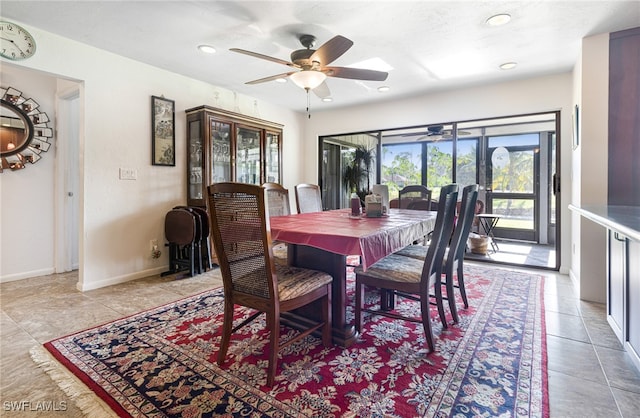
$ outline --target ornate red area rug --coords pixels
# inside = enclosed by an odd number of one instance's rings
[[[478,266],[465,266],[470,308],[459,310],[460,322],[443,329],[434,307],[432,314],[437,352],[428,355],[421,325],[379,317],[367,317],[364,331],[355,344],[347,349],[339,347],[324,348],[318,338],[310,337],[282,353],[274,387],[265,387],[268,335],[260,323],[233,337],[226,364],[221,369],[216,363],[223,312],[223,289],[216,289],[46,343],[45,348],[119,416],[153,417],[166,416],[199,417],[203,416],[276,417],[531,417],[548,416],[546,349],[542,276]],[[419,305],[407,300],[397,302],[398,310],[419,312]],[[251,313],[238,310],[237,321]],[[375,295],[369,294],[366,299],[372,304]],[[353,320],[353,308],[348,308],[348,315]]]

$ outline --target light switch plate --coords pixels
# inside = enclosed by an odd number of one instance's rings
[[[120,180],[136,180],[137,178],[137,170],[132,168],[120,168],[119,171],[119,176]]]

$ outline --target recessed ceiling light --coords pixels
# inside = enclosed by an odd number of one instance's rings
[[[325,97],[321,99],[323,100],[321,101],[326,102],[331,102],[334,100],[330,97]]]
[[[518,65],[517,64],[516,62],[508,62],[500,65],[499,68],[503,70],[509,70],[514,68]]]
[[[511,20],[511,16],[508,14],[498,14],[493,16],[492,16],[486,20],[486,24],[490,26],[499,26],[503,25],[507,23]]]
[[[205,53],[212,54],[216,52],[216,49],[212,46],[204,44],[203,45],[199,45],[198,48],[201,51]]]
[[[278,78],[274,80],[277,82],[280,83],[285,83],[287,82],[286,78]]]
[[[390,87],[388,86],[381,86],[376,89],[380,92],[386,92],[390,90]]]

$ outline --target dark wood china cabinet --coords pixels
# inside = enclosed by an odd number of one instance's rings
[[[254,184],[269,182],[281,183],[282,165],[281,161],[283,125],[225,110],[204,106],[186,110],[187,118],[187,157],[188,205],[206,207],[207,185],[218,182],[233,181]]]

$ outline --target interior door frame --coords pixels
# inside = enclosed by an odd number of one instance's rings
[[[54,249],[55,273],[61,273],[76,270],[80,271],[79,280],[82,281],[82,264],[83,208],[82,203],[83,199],[82,186],[83,171],[81,151],[83,95],[83,86],[79,83],[69,88],[58,92],[56,96],[56,124],[57,128],[55,178],[55,245]]]

